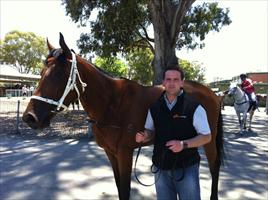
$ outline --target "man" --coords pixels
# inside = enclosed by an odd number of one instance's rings
[[[163,74],[163,86],[165,87],[165,91],[156,103],[154,103],[148,112],[145,126],[145,130],[136,134],[136,142],[140,143],[150,141],[154,136],[154,147],[152,159],[153,167],[155,170],[155,182],[157,199],[162,200],[162,199],[175,200],[179,196],[180,200],[200,200],[199,169],[200,157],[197,148],[211,141],[211,133],[208,122],[206,113],[203,107],[193,99],[183,90],[184,78],[184,74],[182,70],[176,66],[177,67],[167,68]]]
[[[22,96],[27,96],[28,89],[27,88],[25,84],[22,88]]]
[[[256,97],[254,87],[251,79],[248,78],[246,74],[241,74],[240,76],[241,82],[242,80],[241,86],[242,90],[246,93],[249,99],[249,100],[251,103],[256,101]]]

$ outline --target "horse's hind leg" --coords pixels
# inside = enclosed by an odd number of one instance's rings
[[[131,178],[132,162],[133,150],[125,149],[119,150],[118,148],[118,151],[116,155],[113,154],[106,150],[105,151],[112,165],[113,170],[117,188],[118,190],[119,200],[128,200],[130,196],[130,186]]]

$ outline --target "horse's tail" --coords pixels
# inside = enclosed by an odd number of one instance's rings
[[[225,162],[223,162],[225,157],[224,147],[223,130],[223,122],[221,110],[220,109],[218,120],[217,129],[216,142],[217,156],[218,154],[217,158],[217,162],[219,166]]]
[[[218,200],[218,183],[219,179],[220,167],[223,163],[224,159],[224,153],[223,134],[223,122],[222,118],[221,109],[220,109],[217,126],[216,142],[216,146],[217,156],[215,160],[215,162],[212,169],[209,170],[211,170],[212,180],[211,194],[210,199],[213,200]]]

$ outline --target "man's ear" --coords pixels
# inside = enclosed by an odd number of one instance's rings
[[[164,88],[165,86],[165,82],[163,78],[161,86],[162,85]]]

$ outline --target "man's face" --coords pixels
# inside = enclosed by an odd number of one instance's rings
[[[166,92],[171,95],[177,95],[183,85],[184,81],[181,79],[181,75],[179,71],[173,70],[169,70],[165,72],[165,77],[162,83],[165,88]]]

